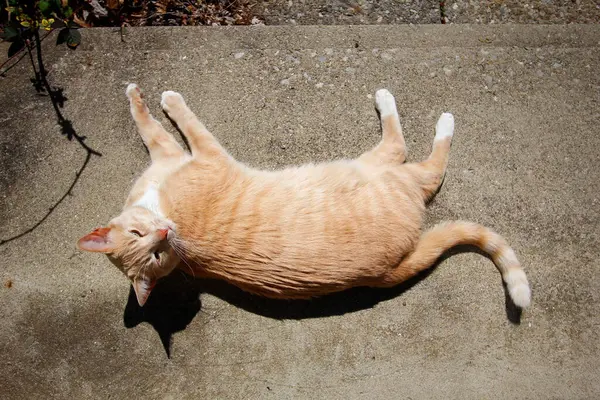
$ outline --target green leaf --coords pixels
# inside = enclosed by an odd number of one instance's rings
[[[74,49],[80,44],[81,40],[81,35],[78,29],[70,29],[69,31],[69,35],[67,39],[67,46],[72,49]]]
[[[23,49],[25,45],[24,41],[19,38],[11,44],[8,50],[8,57],[11,57],[16,54],[21,50]]]
[[[2,37],[2,39],[6,40],[7,41],[14,41],[19,35],[19,30],[16,28],[12,26],[6,26],[4,29],[4,33]]]
[[[58,34],[57,39],[56,45],[60,45],[61,44],[66,43],[69,36],[69,28],[64,28],[60,30]]]
[[[71,7],[67,7],[63,12],[65,18],[68,19],[73,15],[73,11]]]
[[[47,12],[48,14],[51,10],[51,5],[48,1],[44,0],[41,0],[38,5],[39,9],[42,14],[42,15],[47,16]]]

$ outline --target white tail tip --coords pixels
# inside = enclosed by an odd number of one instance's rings
[[[531,291],[524,271],[520,269],[512,269],[514,270],[509,270],[503,280],[506,282],[509,294],[515,305],[521,308],[525,308],[529,306],[531,302]]]
[[[528,285],[524,284],[520,284],[514,287],[509,288],[509,294],[511,298],[516,305],[521,308],[526,308],[530,305],[531,301],[531,291]]]

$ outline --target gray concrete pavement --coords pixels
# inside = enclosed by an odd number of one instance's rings
[[[488,24],[506,23],[549,24],[594,23],[600,23],[600,3],[594,0],[466,0],[452,0],[444,2],[443,10],[447,22],[453,23]]]
[[[102,157],[92,157],[70,193],[34,231],[0,246],[0,320],[0,392],[3,398],[208,398],[472,399],[487,398],[584,399],[600,397],[599,277],[600,109],[600,26],[457,26],[167,28],[127,29],[124,43],[115,29],[82,30],[83,44],[76,52],[48,43],[46,52],[51,81],[62,86],[67,97],[64,114]],[[357,290],[308,303],[267,301],[248,296],[225,285],[195,281],[178,274],[159,285],[145,309],[136,308],[126,279],[102,256],[77,252],[75,240],[119,211],[132,181],[149,161],[131,120],[124,92],[127,83],[134,81],[144,89],[154,114],[168,125],[158,106],[161,90],[180,90],[192,108],[236,158],[258,167],[274,168],[289,164],[356,156],[380,140],[372,96],[377,88],[387,87],[396,97],[412,161],[428,155],[435,122],[441,111],[454,112],[457,127],[446,182],[428,211],[427,226],[443,220],[465,219],[483,223],[503,234],[519,254],[532,282],[533,302],[517,326],[508,320],[500,277],[490,261],[475,253],[461,253],[446,259],[422,281],[391,291]],[[5,240],[33,227],[67,191],[85,161],[85,151],[61,135],[49,99],[36,95],[29,86],[29,68],[22,62],[0,81],[0,239]],[[173,333],[170,360],[161,344]]]
[[[287,25],[291,24],[310,25],[350,25],[373,24],[433,24],[441,22],[439,0],[363,0],[359,1],[337,0],[304,0],[300,1],[280,0],[266,0],[256,2],[251,11],[267,25]]]
[[[600,3],[595,0],[453,0],[446,1],[432,0],[262,0],[254,3],[251,11],[267,25],[288,25],[292,24],[313,25],[331,25],[342,24],[346,25],[375,24],[440,24],[443,15],[445,23],[489,24],[506,23],[549,24],[600,23]]]

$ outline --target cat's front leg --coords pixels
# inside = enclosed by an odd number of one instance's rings
[[[126,94],[130,102],[131,113],[141,137],[149,152],[153,162],[158,162],[171,159],[173,157],[178,158],[184,156],[185,152],[172,135],[164,129],[162,125],[152,116],[143,98],[142,92],[137,85],[132,83],[127,86]]]
[[[226,151],[223,149],[216,139],[207,129],[204,125],[189,108],[180,93],[172,91],[166,91],[162,93],[161,106],[171,119],[175,122],[187,139],[193,156],[201,158],[227,155]]]

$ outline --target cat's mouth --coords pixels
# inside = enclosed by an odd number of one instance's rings
[[[158,232],[158,237],[160,241],[165,241],[165,240],[170,243],[175,237],[176,235],[174,230],[170,225],[166,228],[160,229],[156,232]]]
[[[171,240],[175,239],[176,235],[176,234],[173,228],[171,227],[170,226],[167,230],[167,232],[166,236],[167,242],[171,242]]]

